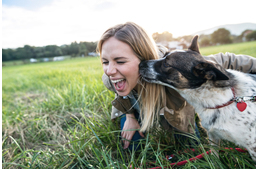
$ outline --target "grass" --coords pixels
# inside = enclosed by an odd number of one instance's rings
[[[251,56],[256,58],[256,41],[252,41],[250,42],[240,43],[230,44],[214,46],[204,47],[200,48],[200,50],[201,54],[205,56],[218,53],[220,52],[224,53],[228,52],[238,54],[242,54]]]
[[[204,133],[199,141],[194,135],[193,137],[201,144],[193,146],[198,152],[193,152],[179,153],[188,148],[187,144],[175,142],[173,133],[167,132],[158,126],[148,133],[145,134],[145,139],[141,141],[143,146],[138,152],[131,152],[123,149],[121,145],[119,137],[120,133],[118,125],[110,120],[111,102],[114,98],[114,94],[106,89],[101,82],[101,77],[103,73],[99,58],[88,57],[58,62],[41,63],[24,65],[9,66],[3,67],[2,72],[2,162],[3,168],[75,168],[129,168],[130,166],[138,168],[145,168],[161,166],[168,167],[170,163],[177,162],[188,159],[205,152],[211,148]],[[202,159],[188,163],[177,168],[255,168],[255,163],[250,157],[248,153],[241,153],[236,151],[226,150],[219,153],[220,158],[211,155],[207,155]],[[221,147],[239,147],[231,143],[224,141]],[[175,154],[171,160],[166,160],[166,155]],[[212,51],[210,47],[200,49],[203,54],[202,50]]]

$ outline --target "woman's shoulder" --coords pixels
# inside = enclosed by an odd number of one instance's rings
[[[184,106],[186,101],[185,100],[177,91],[171,88],[167,87],[165,87],[166,95],[166,104],[165,106],[170,109],[172,109],[176,111],[177,111],[181,110]]]

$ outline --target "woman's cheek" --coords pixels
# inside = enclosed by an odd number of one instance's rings
[[[105,65],[102,65],[102,68],[105,74],[106,74],[107,68]]]

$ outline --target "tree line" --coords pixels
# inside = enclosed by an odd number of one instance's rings
[[[48,58],[57,56],[61,56],[70,55],[71,57],[82,56],[82,55],[87,56],[89,52],[95,52],[96,50],[97,42],[83,42],[77,43],[76,41],[68,45],[56,46],[58,45],[50,45],[42,47],[38,47],[26,45],[24,47],[20,47],[15,49],[2,49],[2,61],[21,60],[27,60],[31,58],[39,59],[42,58]],[[256,31],[248,30],[243,31],[241,35],[237,36],[231,35],[230,31],[224,28],[220,28],[209,35],[199,35],[199,42],[200,46],[208,46],[220,44],[234,43],[239,42],[256,40]],[[173,38],[172,34],[166,31],[160,34],[156,32],[152,34],[153,39],[157,42],[168,41],[179,41],[183,39],[188,42],[190,42],[193,36],[192,35],[188,35],[176,38]]]
[[[24,47],[20,47],[15,49],[2,49],[2,61],[19,60],[26,60],[32,58],[38,59],[43,58],[48,58],[58,56],[62,56],[69,55],[73,57],[78,56],[83,56],[81,55],[87,56],[89,52],[95,52],[96,50],[97,42],[83,42],[77,43],[78,42],[73,42],[69,45],[64,45],[60,46],[54,45],[49,45],[42,47],[37,47],[28,45],[24,45]]]
[[[221,44],[236,43],[246,41],[255,41],[256,39],[256,30],[246,30],[242,32],[240,36],[231,35],[230,31],[224,28],[219,28],[211,34],[207,35],[201,34],[203,35],[199,35],[199,42],[200,46],[208,46]],[[157,42],[168,41],[166,42],[173,41],[179,41],[182,39],[183,39],[188,42],[190,42],[193,37],[192,35],[188,35],[179,37],[177,38],[173,38],[173,35],[170,33],[166,31],[160,34],[156,32],[157,33],[152,34],[153,39]]]

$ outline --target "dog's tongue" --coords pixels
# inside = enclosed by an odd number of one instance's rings
[[[121,81],[117,83],[117,87],[120,88],[124,86],[125,82],[125,80]]]

